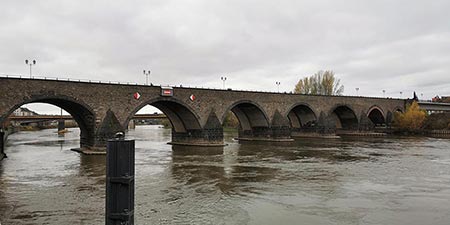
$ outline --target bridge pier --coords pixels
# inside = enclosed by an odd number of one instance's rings
[[[335,119],[332,115],[327,115],[323,112],[321,112],[317,120],[315,120],[313,124],[297,127],[291,129],[291,136],[294,137],[316,137],[333,138],[337,137],[336,134],[336,124]]]
[[[252,127],[252,130],[239,130],[238,133],[238,140],[245,141],[259,141],[280,142],[288,142],[293,141],[295,140],[291,138],[290,131],[290,127],[284,126],[278,126],[274,127]]]
[[[281,142],[286,142],[295,141],[291,137],[291,130],[288,118],[282,116],[278,109],[274,114],[271,126],[250,126],[245,130],[241,128],[239,131],[239,140],[248,141],[260,141]]]
[[[214,128],[194,130],[189,130],[186,132],[177,132],[172,129],[172,141],[168,143],[174,145],[197,146],[224,146],[223,135],[223,130],[222,126],[217,128]]]
[[[172,129],[172,141],[168,143],[174,145],[199,146],[224,146],[223,135],[223,128],[214,111],[211,111],[209,115],[206,123],[203,129],[189,129],[184,132],[176,132],[174,127]]]
[[[136,127],[136,123],[134,119],[131,119],[129,123],[128,124],[127,128],[128,130],[133,129],[133,131]]]

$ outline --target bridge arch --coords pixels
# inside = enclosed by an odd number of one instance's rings
[[[56,95],[54,96],[34,96],[30,98],[20,102],[16,104],[9,109],[5,115],[2,115],[0,123],[3,126],[4,121],[17,109],[26,104],[37,103],[45,103],[49,104],[54,105],[63,109],[70,114],[77,123],[79,127],[80,131],[80,147],[91,147],[95,145],[95,120],[96,116],[93,109],[85,103],[77,99],[68,96],[60,95]]]
[[[402,113],[404,112],[403,108],[399,106],[398,106],[394,108],[393,112],[397,112]]]
[[[174,132],[181,133],[185,133],[194,130],[201,130],[200,118],[191,107],[180,101],[172,98],[171,99],[159,97],[146,101],[135,108],[128,116],[122,127],[127,127],[128,123],[137,112],[141,109],[147,105],[152,105],[160,110],[166,115],[170,122],[172,126]]]
[[[231,111],[236,116],[238,120],[240,125],[240,129],[244,131],[248,131],[252,130],[256,128],[261,128],[263,127],[268,128],[270,125],[268,117],[266,113],[260,105],[252,101],[246,100],[241,100],[236,102],[235,102],[228,106],[223,115],[221,121],[224,122],[227,112]]]
[[[357,129],[358,127],[359,121],[354,110],[350,106],[346,105],[337,105],[331,110],[330,114],[331,118],[335,121],[336,128],[339,129]]]
[[[305,103],[299,103],[294,105],[288,110],[287,115],[288,118],[290,122],[291,127],[295,129],[296,128],[300,128],[313,127],[317,120],[317,115],[309,104]]]
[[[384,112],[379,106],[375,105],[371,107],[370,108],[368,111],[367,116],[370,120],[375,126],[379,126],[386,125],[386,117]]]

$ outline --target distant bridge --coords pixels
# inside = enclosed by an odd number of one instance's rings
[[[20,116],[12,115],[8,117],[8,120],[13,121],[24,121],[28,122],[37,121],[61,120],[74,120],[74,118],[70,115],[40,115],[24,116]],[[163,114],[137,114],[132,117],[132,119],[139,119],[143,120],[148,119],[163,119],[168,118]]]
[[[431,102],[427,101],[419,101],[418,103],[421,109],[423,109],[431,113],[436,112],[450,112],[450,103]]]

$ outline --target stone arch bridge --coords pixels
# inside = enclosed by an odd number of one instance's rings
[[[239,138],[250,140],[258,140],[281,141],[290,140],[291,136],[301,134],[305,132],[332,133],[338,130],[347,130],[354,131],[369,130],[377,126],[389,126],[392,119],[392,113],[399,110],[403,112],[407,100],[397,99],[342,96],[320,96],[280,93],[275,93],[176,87],[165,89],[159,86],[80,82],[56,80],[9,78],[0,78],[0,124],[4,125],[13,111],[24,104],[37,102],[50,104],[58,106],[69,112],[79,125],[81,131],[80,138],[80,147],[89,148],[104,147],[107,139],[111,138],[116,132],[125,130],[130,120],[141,108],[149,104],[158,108],[166,114],[172,124],[172,144],[203,145],[208,146],[223,145],[223,132],[222,125],[228,111],[232,111],[237,117],[240,123]],[[136,98],[135,93],[139,93],[140,98]]]

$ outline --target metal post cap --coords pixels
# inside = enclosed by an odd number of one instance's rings
[[[115,139],[123,140],[125,137],[125,133],[121,131],[119,132],[118,132],[114,135]]]

